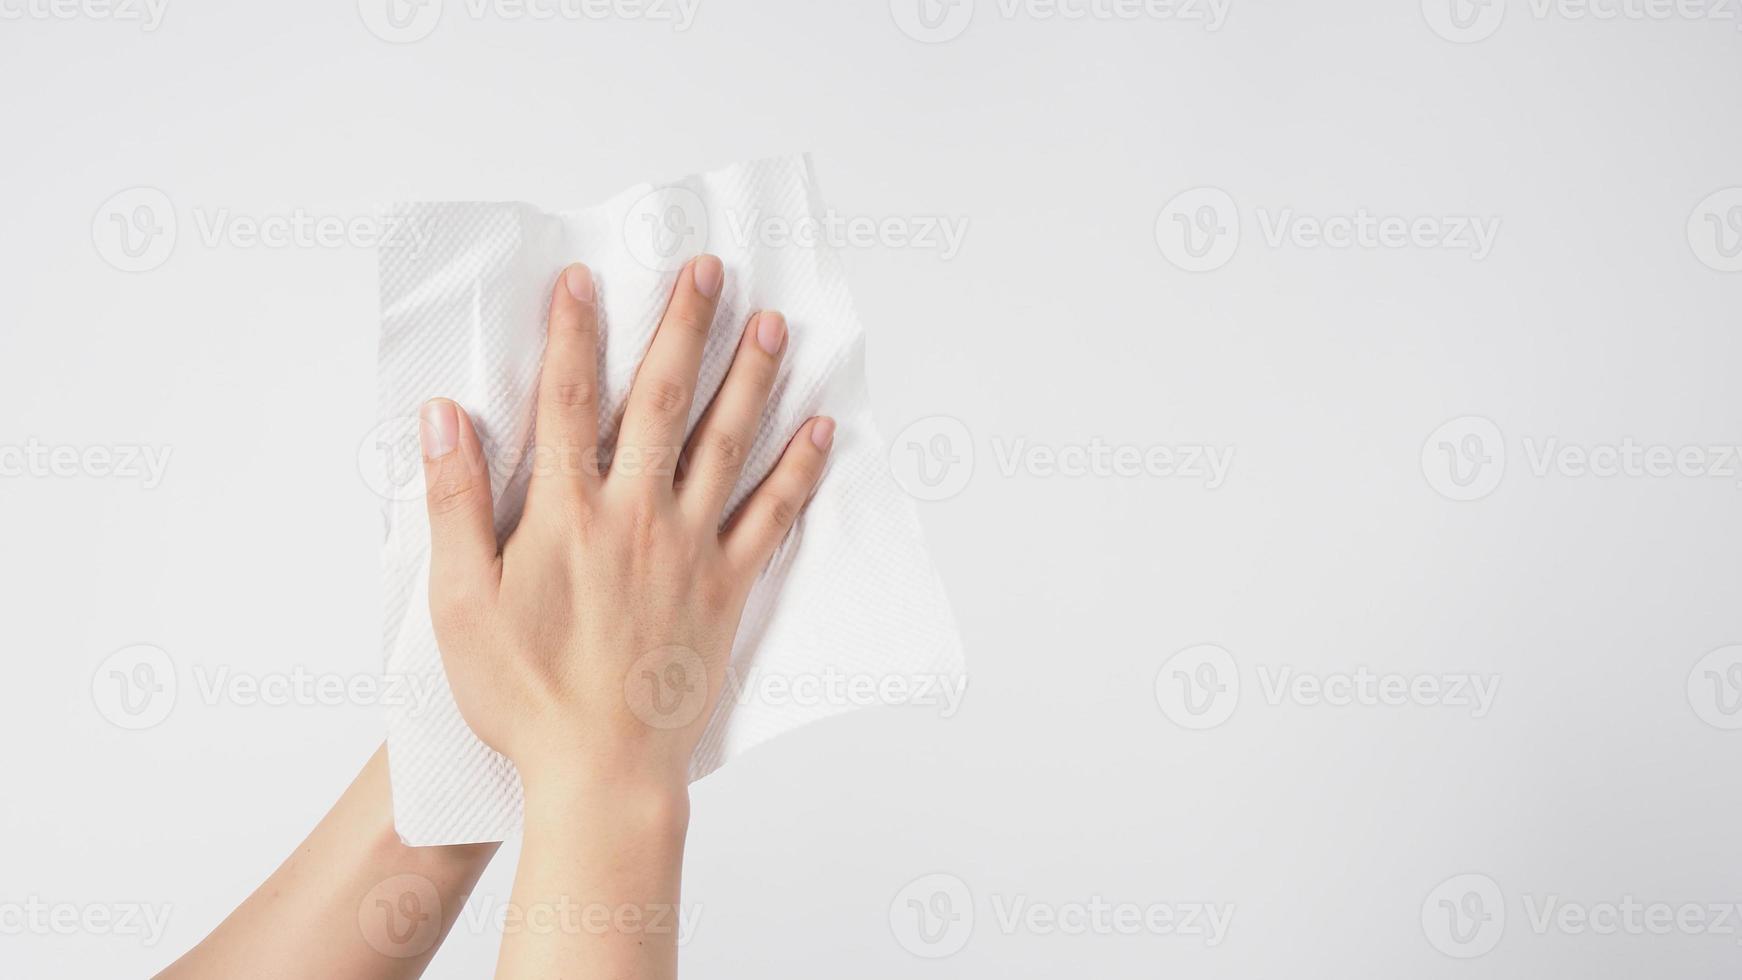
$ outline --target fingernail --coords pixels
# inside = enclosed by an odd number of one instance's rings
[[[759,314],[756,331],[756,338],[759,346],[770,355],[779,355],[786,333],[786,327],[783,315],[777,312],[770,311]]]
[[[457,409],[453,402],[443,399],[436,399],[425,403],[420,412],[420,439],[425,458],[433,460],[445,456],[457,446]]]
[[[695,259],[692,271],[693,281],[697,290],[709,299],[718,298],[723,282],[723,266],[720,259],[712,255],[705,254]]]
[[[826,417],[820,417],[813,426],[811,436],[812,443],[818,450],[826,452],[830,447],[833,440],[836,424],[833,419]]]
[[[592,303],[596,294],[590,271],[585,265],[576,263],[568,268],[564,277],[566,285],[573,298],[582,303]]]

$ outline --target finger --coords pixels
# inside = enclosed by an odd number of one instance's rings
[[[579,263],[567,267],[552,291],[547,328],[547,345],[538,388],[535,429],[534,479],[560,478],[566,482],[587,485],[597,474],[596,456],[598,437],[598,330],[595,286],[589,268]]]
[[[688,442],[686,468],[679,498],[686,513],[717,528],[757,431],[778,371],[788,334],[784,317],[779,312],[765,311],[752,317],[738,346],[738,350],[718,393],[699,421]]]
[[[612,464],[612,478],[670,485],[674,477],[677,450],[681,447],[697,381],[703,351],[723,283],[724,269],[718,257],[703,255],[690,262],[680,273],[669,304],[633,383]]]
[[[801,428],[791,441],[772,472],[746,501],[724,534],[722,542],[728,558],[750,574],[756,574],[766,565],[808,501],[822,475],[836,427],[833,419],[818,416]]]
[[[497,544],[494,530],[489,476],[477,435],[466,413],[448,399],[435,399],[425,403],[420,412],[420,437],[424,457],[427,506],[431,533],[431,596],[469,594],[491,581],[496,566]]]

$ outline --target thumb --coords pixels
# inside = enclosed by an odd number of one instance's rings
[[[432,399],[420,408],[420,434],[425,470],[426,497],[431,537],[431,597],[470,594],[489,581],[497,554],[489,475],[478,437],[466,413],[450,399]]]

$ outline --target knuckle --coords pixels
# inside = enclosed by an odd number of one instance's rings
[[[562,408],[591,407],[596,403],[597,390],[595,385],[584,381],[553,384],[550,388],[548,398],[554,406]]]
[[[775,528],[784,529],[792,525],[797,518],[801,505],[795,502],[791,497],[784,494],[771,494],[764,508],[770,522]]]
[[[671,325],[677,330],[692,337],[705,338],[710,333],[711,319],[707,310],[691,307],[674,311],[671,317]]]
[[[660,416],[674,415],[684,408],[688,400],[688,390],[686,385],[668,378],[651,378],[641,382],[641,398],[644,405],[650,410]]]
[[[428,508],[431,514],[443,516],[458,512],[475,505],[478,494],[477,482],[461,474],[445,473],[432,480],[427,489]]]
[[[721,430],[711,435],[708,445],[708,450],[714,464],[730,468],[737,468],[743,464],[748,452],[748,442],[738,433],[728,430]]]

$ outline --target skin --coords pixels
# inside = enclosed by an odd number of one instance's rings
[[[465,721],[481,739],[516,763],[525,789],[524,845],[506,921],[498,978],[659,978],[675,976],[682,853],[687,830],[689,762],[722,691],[732,644],[749,591],[817,486],[833,439],[834,421],[813,417],[796,431],[772,472],[733,515],[724,513],[787,347],[786,323],[778,312],[762,311],[744,325],[729,373],[692,433],[684,433],[725,273],[718,259],[704,254],[684,267],[631,391],[614,447],[599,444],[596,290],[585,266],[569,266],[553,288],[536,418],[533,472],[521,524],[500,547],[493,527],[489,480],[479,439],[462,407],[442,398],[427,403],[420,414],[431,532],[431,612],[450,685]],[[240,976],[398,979],[421,974],[496,846],[406,848],[393,835],[383,755],[380,751],[300,849],[202,943],[160,976],[182,980]],[[397,931],[380,926],[395,909],[421,926]]]

